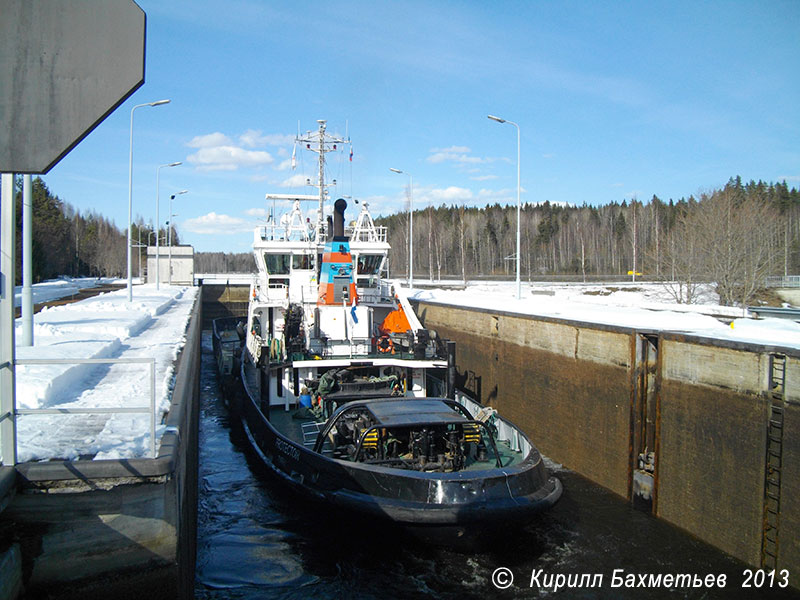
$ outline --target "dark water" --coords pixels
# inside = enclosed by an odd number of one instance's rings
[[[253,457],[234,423],[230,423],[219,393],[208,331],[204,337],[200,434],[200,476],[196,597],[205,599],[312,598],[440,598],[458,600],[482,598],[798,598],[800,593],[778,587],[778,574],[771,589],[766,581],[760,588],[743,588],[745,565],[664,523],[631,508],[624,500],[565,469],[556,469],[566,491],[555,508],[524,529],[510,522],[499,543],[479,551],[458,551],[428,546],[376,528],[370,521],[327,519],[324,509],[308,505],[286,492]],[[695,574],[701,577],[726,575],[725,588],[611,587],[614,569],[637,575]],[[573,577],[575,586],[554,592],[552,582],[546,590],[530,584],[533,573],[541,571],[537,581],[560,574]],[[510,587],[500,590],[493,583],[493,573],[503,566],[515,577]],[[602,586],[589,587],[589,578],[579,580],[581,574],[603,574]],[[506,574],[497,573],[499,583],[507,583]]]

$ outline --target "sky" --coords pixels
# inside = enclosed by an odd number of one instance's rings
[[[317,193],[303,182],[316,176],[316,155],[297,149],[297,169],[290,168],[295,136],[327,120],[329,132],[350,138],[352,144],[329,156],[326,178],[338,180],[330,195],[368,202],[374,217],[408,210],[407,189],[413,178],[413,206],[515,204],[517,189],[517,128],[486,119],[489,113],[519,124],[521,201],[599,205],[622,200],[678,199],[722,186],[732,176],[800,186],[800,1],[606,3],[602,2],[370,1],[316,2],[138,0],[147,17],[145,83],[43,178],[51,191],[82,212],[92,210],[127,228],[130,116],[133,105],[169,98],[170,104],[136,109],[133,130],[133,216],[149,222],[162,222],[169,220],[169,197],[179,191],[171,208],[181,241],[200,251],[248,252],[254,228],[265,221],[265,193]],[[158,168],[180,160],[181,166]]]

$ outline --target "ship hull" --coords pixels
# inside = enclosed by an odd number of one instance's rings
[[[563,492],[558,478],[549,476],[538,451],[534,447],[521,463],[508,468],[494,467],[479,471],[445,473],[412,471],[334,459],[316,452],[282,434],[271,422],[268,412],[280,409],[263,410],[258,390],[247,384],[256,380],[253,372],[256,368],[242,359],[241,393],[236,412],[249,442],[261,462],[287,486],[295,492],[315,501],[356,514],[418,530],[422,537],[435,541],[461,537],[470,530],[477,531],[499,522],[523,524],[553,505]],[[409,410],[413,412],[415,399],[408,399]]]

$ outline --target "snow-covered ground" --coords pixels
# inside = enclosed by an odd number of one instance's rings
[[[50,280],[40,283],[31,286],[33,303],[37,304],[51,301],[77,294],[80,289],[95,287],[115,283],[125,283],[128,281],[106,278],[77,278],[63,277],[58,279]],[[21,307],[22,286],[15,286],[15,307]]]
[[[740,308],[719,306],[716,294],[709,289],[704,290],[700,303],[689,305],[675,303],[665,285],[661,283],[564,284],[548,283],[522,284],[522,300],[517,300],[515,282],[469,283],[465,289],[414,289],[408,296],[413,299],[423,300],[525,314],[552,317],[583,322],[608,324],[646,330],[683,332],[701,336],[796,348],[800,348],[800,324],[784,319],[753,319]],[[719,318],[730,321],[730,326],[722,322]]]
[[[702,304],[688,305],[675,304],[662,284],[522,284],[522,300],[517,300],[515,283],[472,283],[464,289],[412,289],[408,297],[459,305],[652,330],[665,330],[800,349],[800,324],[782,319],[754,319],[743,316],[741,309],[719,306],[713,293],[706,293]],[[44,309],[34,316],[34,347],[17,347],[17,358],[62,358],[153,357],[156,361],[156,404],[159,423],[169,405],[174,376],[173,363],[185,341],[184,333],[198,289],[190,287],[135,285],[133,303],[128,304],[125,288],[67,305]],[[23,415],[18,418],[18,461],[74,457],[129,458],[149,455],[149,417],[145,415]],[[22,408],[47,408],[145,406],[149,403],[149,373],[146,365],[17,365],[17,407]],[[34,286],[35,298],[67,286],[59,281]],[[21,336],[21,321],[17,320],[17,342]],[[164,426],[158,426],[155,438],[160,439]],[[720,316],[732,321],[732,326],[719,321]]]
[[[46,308],[34,316],[34,347],[17,346],[16,356],[18,360],[50,358],[65,359],[142,357],[155,359],[157,424],[169,407],[174,376],[173,364],[185,342],[185,331],[198,288],[162,286],[158,292],[153,285],[141,285],[134,288],[133,303],[127,303],[127,291],[123,289],[62,306]],[[16,367],[16,400],[18,408],[79,408],[148,406],[150,402],[149,366],[142,364],[68,364],[22,365]],[[72,459],[82,456],[94,456],[98,459],[140,457],[149,454],[150,418],[144,414],[91,415],[23,415],[18,418],[18,461],[54,458]],[[21,319],[16,322],[17,344],[21,337]],[[160,439],[164,425],[157,425],[156,440]]]

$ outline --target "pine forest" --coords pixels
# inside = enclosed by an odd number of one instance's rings
[[[520,265],[522,281],[562,279],[584,281],[615,278],[635,273],[640,279],[666,281],[677,302],[693,303],[701,283],[714,283],[722,304],[746,304],[770,276],[800,274],[800,192],[784,183],[744,182],[735,176],[721,188],[685,198],[665,201],[655,196],[645,202],[637,200],[596,206],[553,203],[523,204],[520,211]],[[443,206],[414,209],[413,219],[414,278],[437,280],[452,279],[511,278],[515,276],[517,207],[495,205],[483,207]],[[126,233],[100,214],[81,213],[51,193],[40,178],[33,179],[33,264],[34,282],[63,275],[122,277],[126,268]],[[391,248],[389,277],[407,277],[409,260],[408,211],[375,219],[377,225],[387,226]],[[195,273],[255,271],[251,254],[195,253]],[[156,243],[152,225],[139,220],[132,225],[134,275],[146,261],[145,246]],[[21,254],[22,193],[17,189],[17,254],[18,268]],[[167,245],[167,231],[160,230],[160,244]],[[172,229],[172,244],[179,244],[178,230]]]

